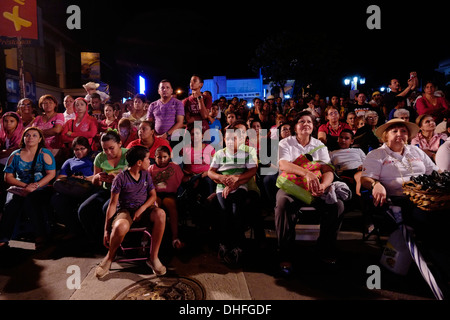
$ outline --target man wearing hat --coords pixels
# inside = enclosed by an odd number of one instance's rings
[[[109,100],[110,96],[104,92],[97,90],[100,85],[100,84],[93,82],[89,82],[83,85],[83,86],[87,93],[86,97],[85,95],[85,100],[87,100],[90,104],[91,102],[91,96],[94,92],[95,93],[99,94],[103,103]]]
[[[275,103],[275,97],[273,95],[269,95],[268,97],[267,95],[266,101],[269,105],[269,108],[270,112],[274,112],[274,114],[277,110],[277,107]]]

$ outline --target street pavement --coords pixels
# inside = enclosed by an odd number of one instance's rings
[[[115,299],[126,290],[143,281],[161,281],[180,278],[196,284],[202,292],[195,297],[211,301],[246,301],[250,300],[263,301],[327,300],[434,300],[433,295],[413,263],[407,275],[401,276],[384,269],[379,262],[388,235],[381,234],[380,241],[374,236],[363,242],[361,230],[362,218],[360,211],[346,213],[338,239],[338,262],[331,266],[324,263],[316,256],[315,243],[318,233],[318,226],[298,225],[297,236],[297,257],[293,263],[294,273],[288,277],[283,277],[278,274],[276,259],[276,241],[273,228],[270,227],[270,216],[264,246],[256,246],[250,232],[247,233],[249,244],[244,257],[243,265],[239,268],[231,268],[218,261],[213,238],[210,233],[199,232],[195,227],[184,227],[183,233],[187,243],[186,248],[179,252],[171,248],[167,240],[161,249],[161,258],[168,268],[168,274],[158,279],[144,263],[113,263],[111,272],[104,279],[98,280],[94,274],[95,267],[104,257],[104,251],[83,246],[75,239],[58,241],[41,252],[35,251],[33,242],[19,240],[11,241],[9,250],[0,256],[0,300],[108,300]],[[379,266],[378,288],[369,288],[373,282],[371,266]]]

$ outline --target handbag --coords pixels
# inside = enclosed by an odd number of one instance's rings
[[[283,172],[281,172],[278,177],[276,182],[276,186],[284,191],[300,200],[309,206],[313,202],[314,198],[308,189],[308,186],[306,182],[306,178],[298,176],[294,174],[290,174]],[[311,161],[311,154],[321,148],[326,147],[322,145],[315,148],[306,154],[303,154],[293,161],[293,163],[313,173],[320,179],[322,174],[320,169],[322,164],[322,161]]]
[[[56,192],[66,195],[79,198],[84,196],[90,193],[94,189],[94,185],[90,181],[73,177],[63,177],[58,179],[54,182],[53,186]]]

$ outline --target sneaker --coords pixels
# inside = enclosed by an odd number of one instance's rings
[[[242,257],[243,252],[241,248],[237,247],[227,253],[224,259],[225,263],[232,266],[237,266],[241,263]]]
[[[225,246],[226,245],[220,244],[219,243],[218,254],[218,259],[222,262],[224,262],[226,254],[227,254],[227,250]]]

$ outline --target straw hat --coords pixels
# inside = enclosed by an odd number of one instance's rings
[[[93,82],[89,82],[85,84],[82,86],[86,89],[97,89],[100,85],[100,84]]]
[[[398,124],[404,124],[407,128],[410,134],[409,137],[411,138],[416,136],[420,129],[417,125],[413,123],[408,121],[404,121],[403,119],[395,118],[391,120],[380,126],[376,129],[375,134],[377,137],[381,137],[383,133],[393,125]]]

